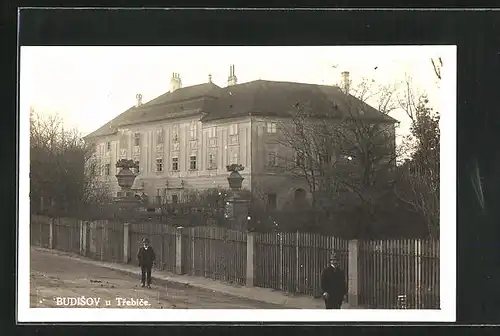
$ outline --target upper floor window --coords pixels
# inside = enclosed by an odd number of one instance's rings
[[[208,132],[208,138],[215,138],[216,136],[216,127],[214,126],[209,128],[207,134]]]
[[[277,153],[273,152],[270,152],[268,155],[268,165],[269,167],[273,167],[277,166],[278,162],[278,160]]]
[[[179,140],[179,125],[174,125],[172,128],[172,141],[174,142],[178,142]]]
[[[318,155],[319,159],[319,163],[323,164],[327,164],[330,163],[332,158],[330,154],[326,153],[325,153]]]
[[[196,139],[197,137],[197,123],[194,121],[190,123],[190,139]]]
[[[268,133],[272,134],[277,132],[277,127],[276,122],[268,122],[266,125],[266,129],[267,133]]]
[[[229,135],[237,135],[238,133],[238,124],[231,124],[229,127]]]
[[[164,138],[163,133],[164,135],[163,129],[160,129],[156,131],[156,143],[159,144],[163,144],[164,142]]]
[[[231,152],[230,163],[231,164],[237,164],[240,162],[238,162],[239,160],[239,156],[237,152],[233,152],[232,154]]]
[[[128,135],[124,133],[124,135],[123,133],[120,137],[119,143],[120,141],[120,148],[122,149],[126,149],[128,146]]]
[[[136,132],[138,133],[134,133],[134,146],[140,146],[140,133]]]

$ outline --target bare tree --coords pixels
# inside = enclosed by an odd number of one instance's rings
[[[313,110],[307,103],[297,103],[291,120],[286,120],[280,123],[280,129],[282,136],[279,141],[281,145],[288,149],[284,155],[287,170],[295,177],[306,181],[312,195],[314,209],[332,209],[332,201],[327,203],[323,200],[334,200],[337,205],[342,204],[342,200],[352,203],[354,194],[368,213],[373,213],[373,205],[381,190],[385,190],[389,180],[389,175],[395,165],[397,153],[395,146],[395,126],[392,118],[387,118],[385,122],[373,117],[373,107],[368,105],[368,101],[372,102],[377,110],[387,115],[396,108],[395,86],[379,86],[372,80],[364,79],[360,84],[351,89],[349,93],[340,94],[341,99],[330,103],[330,108],[326,111]],[[293,161],[287,160],[291,155],[295,157]]]
[[[32,208],[35,211],[48,207],[59,211],[76,213],[80,211],[85,204],[99,204],[109,197],[107,186],[99,181],[98,176],[101,171],[97,161],[92,159],[94,147],[85,143],[77,129],[65,129],[62,119],[56,115],[41,116],[31,108],[30,115],[30,193]]]
[[[436,76],[437,76],[438,80],[441,80],[441,70],[443,66],[443,62],[441,57],[439,57],[436,59],[431,58],[431,62]]]
[[[438,238],[439,230],[439,208],[440,174],[440,135],[439,122],[440,116],[438,112],[429,107],[429,101],[425,94],[416,94],[412,87],[411,78],[407,78],[405,85],[405,89],[398,99],[400,107],[404,110],[411,122],[410,133],[405,140],[407,147],[411,149],[409,157],[399,170],[399,184],[396,190],[398,197],[404,202],[413,207],[416,212],[424,219],[430,235]]]

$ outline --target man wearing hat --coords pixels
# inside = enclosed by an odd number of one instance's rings
[[[141,268],[141,279],[142,287],[145,287],[146,283],[148,288],[151,288],[151,271],[153,263],[156,258],[155,253],[153,249],[149,244],[149,239],[145,237],[142,241],[144,245],[140,247],[137,254],[138,261]]]
[[[340,267],[339,259],[336,254],[332,252],[329,258],[329,265],[322,270],[320,281],[321,289],[323,292],[323,298],[325,301],[325,305],[326,309],[340,309],[345,296],[347,293],[347,284],[345,279],[345,275],[344,271]]]

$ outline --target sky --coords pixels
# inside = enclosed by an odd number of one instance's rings
[[[234,64],[238,83],[261,79],[331,85],[339,84],[342,71],[349,71],[354,85],[363,78],[370,78],[383,85],[392,84],[402,80],[408,75],[412,77],[414,85],[418,90],[428,94],[432,106],[439,111],[441,99],[440,89],[430,59],[444,55],[442,46],[411,46],[391,47],[385,46],[341,47],[304,47],[300,46],[288,47],[137,47],[67,47],[46,46],[44,47],[21,47],[20,86],[21,113],[29,113],[29,105],[42,114],[59,114],[67,127],[76,127],[84,135],[90,133],[135,104],[136,94],[141,92],[144,103],[168,91],[172,72],[179,73],[184,87],[207,82],[210,73],[214,83],[222,87],[226,86],[230,65]],[[399,134],[408,133],[409,121],[403,112],[396,111],[390,115],[401,122]]]

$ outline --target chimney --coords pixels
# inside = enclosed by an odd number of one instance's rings
[[[138,93],[137,95],[136,93],[136,107],[140,107],[142,104],[142,94]]]
[[[182,87],[182,82],[179,74],[177,73],[173,73],[172,76],[170,83],[170,92],[173,92],[178,89]]]
[[[212,83],[212,76],[210,73],[208,76],[208,83]]]
[[[230,71],[228,79],[228,86],[236,85],[237,83],[237,77],[235,75],[235,70],[234,65],[231,65],[230,67]]]
[[[342,77],[341,82],[341,88],[344,92],[344,93],[348,94],[350,89],[350,85],[349,72],[347,71],[343,71],[341,74]]]

